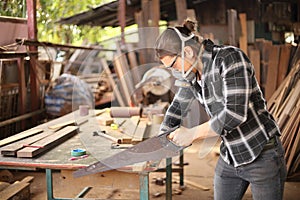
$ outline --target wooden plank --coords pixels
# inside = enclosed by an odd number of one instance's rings
[[[117,100],[120,105],[121,106],[125,106],[125,104],[122,96],[121,95],[120,91],[115,82],[112,76],[111,72],[105,59],[101,59],[101,62],[105,72],[107,75],[110,83],[113,89],[114,95],[116,95]]]
[[[135,131],[137,127],[140,120],[140,116],[133,116],[129,118],[131,119],[125,121],[125,122],[120,129],[123,134],[122,139],[122,143],[125,144],[131,144],[132,142],[133,137],[135,133]]]
[[[12,143],[1,148],[1,155],[6,156],[17,156],[17,151],[21,149],[25,146],[30,145],[54,133],[51,131],[47,131],[42,133],[41,133],[37,135],[32,136],[28,138],[26,138],[22,140],[20,140],[14,143]]]
[[[258,50],[250,50],[249,55],[249,57],[254,67],[255,72],[255,76],[257,80],[259,85],[260,85],[260,51]]]
[[[129,67],[128,62],[124,54],[125,53],[122,53],[121,47],[119,43],[117,43],[117,53],[114,57],[114,66],[119,78],[120,82],[120,86],[122,89],[122,94],[123,94],[125,98],[125,102],[127,106],[130,106],[131,104],[132,99],[131,96],[133,93],[134,88],[133,85],[131,74],[129,72]]]
[[[276,45],[272,45],[270,48],[270,53],[268,58],[267,67],[267,77],[265,85],[265,97],[267,101],[271,98],[272,94],[275,92],[277,85],[277,81],[278,69],[280,50],[280,46]]]
[[[10,185],[9,185],[4,189],[0,191],[0,199],[2,200],[6,199],[7,200],[25,200],[30,199],[30,188],[29,186],[32,181],[33,181],[34,177],[30,176],[28,176],[26,177],[20,181],[17,181]]]
[[[296,156],[294,164],[291,169],[292,174],[293,173],[297,173],[295,172],[300,168],[298,168],[300,165],[300,153]],[[300,135],[300,131],[299,130],[297,134]]]
[[[239,46],[242,51],[247,55],[248,55],[247,40],[247,28],[246,13],[240,13],[239,16],[241,27],[241,36],[239,38]]]
[[[285,114],[289,115],[294,107],[296,105],[300,95],[300,81],[299,79],[295,87],[295,88],[292,89],[290,93],[291,95],[290,99],[284,108],[285,109],[281,112],[284,114]]]
[[[37,155],[45,152],[49,149],[60,144],[76,134],[79,128],[76,126],[68,126],[64,128],[55,133],[36,142],[30,145],[41,147],[43,148],[26,147],[23,149],[18,151],[17,153],[17,157],[27,157],[31,158]]]
[[[298,119],[291,119],[296,122],[293,125],[292,132],[289,134],[293,135],[293,136],[288,147],[286,151],[287,151],[286,155],[288,155],[287,164],[287,168],[288,172],[289,172],[296,155],[297,151],[298,150],[299,150],[300,139],[300,135],[298,134],[296,134],[299,126],[300,118],[298,114]]]
[[[260,76],[261,78],[261,82],[260,82],[263,89],[266,83],[267,75],[267,64],[269,60],[269,56],[271,49],[272,43],[273,42],[262,39],[256,39],[255,45],[257,49],[259,49],[261,54],[260,59],[261,57],[261,72]]]
[[[19,133],[4,139],[0,140],[0,147],[7,145],[20,140],[37,134],[43,132],[43,129],[39,129],[33,128],[35,129],[30,129]]]
[[[53,125],[48,126],[49,129],[53,130],[57,130],[69,125],[74,125],[72,126],[76,125],[76,123],[75,118],[74,120],[70,120],[60,123]]]
[[[0,180],[0,191],[2,191],[10,185],[10,184],[6,182],[1,182]]]
[[[132,140],[132,144],[136,144],[144,140],[144,136],[147,128],[147,122],[148,124],[147,120],[143,120],[145,119],[141,120],[140,120],[138,125],[135,131],[134,136]]]
[[[280,55],[278,71],[277,82],[277,87],[282,83],[287,74],[288,69],[289,65],[289,61],[291,49],[291,45],[281,45],[280,48]]]
[[[175,0],[176,9],[177,23],[179,24],[183,24],[184,21],[187,17],[187,6],[186,1],[179,0]]]
[[[281,131],[282,131],[281,140],[283,144],[284,146],[285,144],[288,139],[289,137],[290,139],[291,134],[290,134],[292,127],[295,122],[292,120],[288,120],[285,124],[285,126],[284,127],[280,127]],[[293,116],[297,113],[295,112],[294,111],[290,118],[291,119],[295,118],[295,116]]]
[[[228,20],[228,31],[229,41],[229,45],[236,46],[236,31],[237,15],[237,11],[233,9],[229,9],[227,12]]]
[[[141,81],[142,77],[141,73],[138,68],[138,63],[135,52],[133,48],[133,46],[134,45],[130,44],[125,45],[127,46],[128,54],[129,63],[130,63],[131,72],[133,72],[135,73],[132,73],[133,79],[133,81],[135,85]]]

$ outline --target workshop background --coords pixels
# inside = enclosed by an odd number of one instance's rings
[[[0,199],[62,199],[142,199],[213,199],[213,181],[214,167],[219,155],[219,139],[215,138],[208,142],[198,141],[172,159],[134,164],[119,170],[112,170],[74,179],[72,172],[156,136],[163,116],[177,89],[174,85],[174,79],[169,71],[161,67],[153,48],[157,36],[169,26],[180,25],[187,17],[198,21],[197,33],[205,38],[209,38],[217,44],[231,45],[241,48],[249,57],[255,68],[256,77],[263,91],[269,109],[278,123],[282,133],[281,140],[283,144],[288,171],[284,199],[289,200],[298,199],[300,194],[300,127],[300,51],[299,47],[300,33],[300,0],[120,0],[116,1],[102,0],[77,1],[73,0],[1,0],[0,5],[0,187]],[[208,119],[204,111],[196,114],[193,108],[184,119],[185,126],[191,127]],[[251,199],[251,190],[247,189],[244,199]],[[192,105],[203,110],[197,101]]]

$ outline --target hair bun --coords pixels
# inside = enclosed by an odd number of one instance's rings
[[[196,31],[196,22],[191,20],[192,19],[186,19],[183,24],[183,28],[184,27],[190,31],[191,34],[193,32]]]

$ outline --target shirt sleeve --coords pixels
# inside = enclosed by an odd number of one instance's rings
[[[209,121],[210,127],[218,134],[223,134],[224,130],[228,132],[236,128],[241,124],[247,120],[248,104],[251,92],[252,85],[253,67],[246,55],[241,51],[234,50],[233,52],[230,52],[226,55],[221,63],[221,68],[222,89],[224,100],[224,107],[212,117]]]
[[[192,100],[194,97],[194,95],[191,87],[183,88],[185,87],[180,87],[174,97],[173,100],[167,110],[163,121],[160,127],[160,132],[166,131],[181,124],[184,116],[186,116],[189,110]]]

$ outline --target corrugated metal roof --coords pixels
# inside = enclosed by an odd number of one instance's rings
[[[118,7],[119,1],[114,1],[109,3],[101,5],[97,7],[87,11],[65,18],[60,19],[57,23],[64,24],[85,25],[106,27],[107,26],[115,27],[119,26],[118,15]],[[168,21],[176,19],[176,11],[175,0],[161,0],[160,5],[161,19]],[[126,0],[126,27],[135,23],[135,18],[134,16],[135,12],[141,10],[141,0]]]

